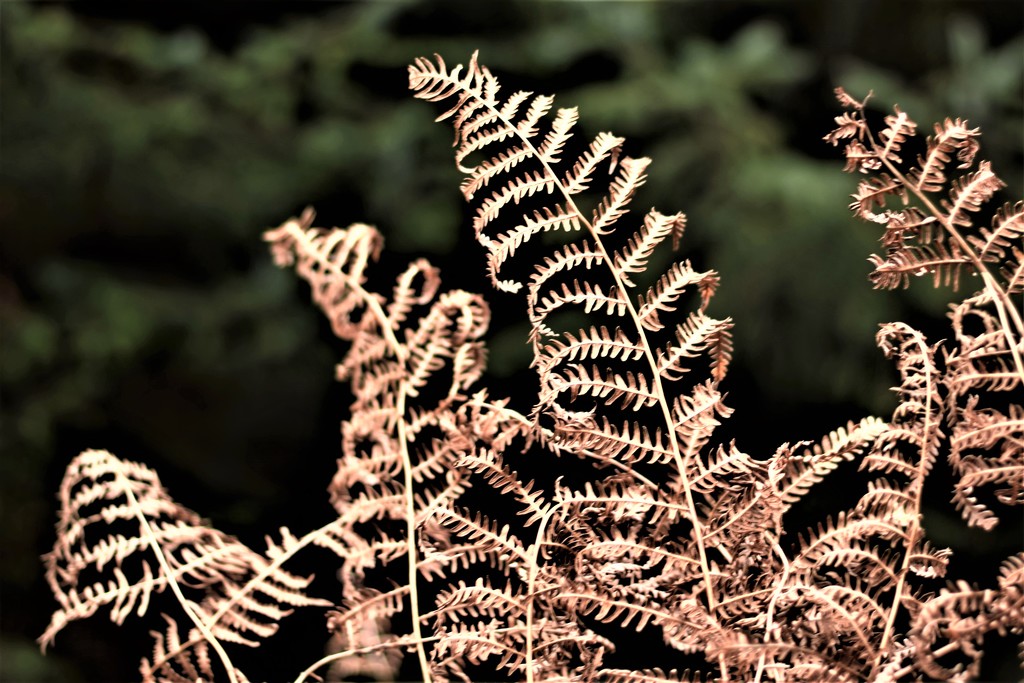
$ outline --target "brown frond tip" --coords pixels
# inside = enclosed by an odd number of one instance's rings
[[[853,109],[859,111],[863,110],[867,102],[873,95],[873,91],[869,91],[863,100],[857,100],[848,94],[843,87],[838,86],[834,89],[834,93],[841,106],[848,109]]]
[[[308,208],[299,219],[291,219],[279,227],[265,232],[262,239],[270,243],[275,262],[279,265],[294,265],[296,272],[310,284],[314,300],[330,319],[334,333],[342,339],[353,340],[363,332],[365,325],[364,318],[355,316],[373,301],[379,301],[379,295],[371,295],[361,288],[366,281],[365,271],[369,263],[379,259],[383,246],[383,238],[375,228],[358,222],[343,230],[339,229],[328,230],[312,227],[314,212]]]

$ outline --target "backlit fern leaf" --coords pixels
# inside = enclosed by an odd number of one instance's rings
[[[971,272],[972,266],[966,257],[952,254],[942,242],[926,246],[906,246],[890,251],[884,259],[874,254],[870,260],[875,269],[870,278],[877,289],[895,289],[901,287],[909,287],[911,277],[931,276],[934,286],[943,285],[958,289],[963,269]]]
[[[709,317],[700,311],[695,311],[690,313],[681,325],[677,325],[675,331],[676,339],[657,353],[657,365],[659,374],[668,381],[679,380],[691,369],[684,363],[706,353],[712,357],[712,378],[717,381],[724,379],[732,353],[731,326],[731,319],[717,320]]]
[[[630,287],[635,286],[626,276],[632,273],[638,273],[646,271],[647,263],[654,249],[665,239],[670,236],[680,234],[685,223],[685,217],[680,213],[669,216],[662,215],[656,211],[651,211],[645,216],[643,225],[637,233],[630,239],[626,248],[615,254],[613,262],[621,274],[624,284]]]
[[[791,505],[808,493],[814,485],[821,481],[844,461],[851,461],[858,454],[871,447],[875,439],[886,430],[887,424],[878,418],[865,418],[859,423],[850,422],[845,428],[838,428],[825,437],[809,451],[799,456],[792,455],[787,458],[785,475],[780,483],[781,497],[787,505]]]
[[[976,139],[980,133],[979,128],[969,128],[966,121],[946,119],[944,123],[935,125],[935,134],[927,139],[928,150],[925,158],[918,158],[918,165],[907,175],[916,190],[924,192],[936,192],[942,189],[946,183],[945,168],[951,161],[951,155],[955,155],[960,164],[957,168],[969,168],[979,148],[979,144]]]
[[[973,227],[973,219],[967,214],[979,211],[982,205],[988,201],[997,190],[1005,187],[1005,183],[994,174],[989,161],[981,161],[978,166],[978,170],[954,180],[949,191],[949,200],[943,199],[941,203],[943,207],[947,212],[947,219],[951,224],[962,227]]]
[[[660,313],[676,311],[675,303],[689,287],[696,287],[701,301],[700,311],[703,312],[718,286],[718,276],[713,271],[701,272],[695,271],[688,261],[674,264],[645,294],[637,314],[643,327],[652,331],[660,330],[664,326],[660,319]]]
[[[121,460],[104,451],[85,451],[70,463],[60,489],[61,509],[57,543],[46,557],[47,579],[61,606],[39,641],[45,648],[69,622],[91,616],[103,608],[109,608],[112,621],[121,625],[133,611],[142,616],[147,612],[152,594],[171,588],[194,625],[187,643],[177,644],[177,625],[172,619],[166,637],[157,635],[157,653],[151,669],[156,678],[171,676],[169,667],[184,667],[185,675],[192,675],[194,665],[204,676],[213,676],[207,651],[212,646],[224,662],[228,661],[220,642],[230,642],[255,647],[277,631],[279,621],[292,611],[284,606],[325,606],[331,603],[305,595],[311,579],[286,573],[275,562],[205,524],[195,513],[172,501],[154,472],[141,464]],[[131,538],[108,531],[117,522],[139,529]],[[90,585],[82,585],[82,576],[108,577]],[[196,666],[187,650],[195,646],[199,662]],[[236,681],[238,672],[231,670]]]
[[[886,116],[885,120],[886,126],[879,134],[882,144],[878,154],[885,161],[896,163],[902,162],[898,154],[908,136],[913,136],[916,131],[916,125],[905,112],[901,111],[896,105],[892,114]]]
[[[477,453],[468,453],[456,462],[456,467],[463,468],[482,475],[491,487],[497,492],[503,494],[512,494],[523,507],[516,514],[527,516],[523,522],[524,526],[529,526],[543,518],[549,509],[549,505],[540,494],[533,489],[533,481],[525,484],[518,478],[517,473],[509,470],[498,454],[490,450],[482,450]]]
[[[980,236],[970,235],[968,239],[977,251],[980,260],[987,263],[1002,262],[1006,257],[1006,251],[1013,248],[1014,243],[1024,237],[1024,202],[1018,202],[1012,206],[1008,203],[998,209],[993,219],[993,229],[983,227],[979,229]]]

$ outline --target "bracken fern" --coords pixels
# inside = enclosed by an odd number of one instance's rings
[[[606,132],[570,155],[577,111],[553,108],[553,97],[523,92],[500,98],[498,81],[474,56],[466,68],[420,58],[408,70],[414,96],[440,105],[455,131],[455,157],[493,286],[525,299],[539,392],[533,408],[520,411],[476,386],[484,371],[489,307],[480,294],[441,290],[439,272],[423,259],[408,265],[387,295],[367,289],[367,269],[382,253],[382,236],[367,224],[327,230],[312,227],[312,211],[265,234],[278,265],[294,265],[337,335],[351,344],[337,371],[355,398],[342,429],[342,453],[328,490],[337,518],[299,539],[286,529],[261,553],[212,528],[170,498],[152,470],[97,450],[73,460],[63,481],[57,543],[45,559],[48,579],[60,606],[40,641],[45,647],[67,623],[107,608],[117,624],[147,611],[150,594],[171,588],[183,612],[169,617],[140,673],[145,681],[246,680],[232,663],[229,648],[262,644],[293,607],[327,607],[331,653],[297,675],[394,679],[405,653],[414,651],[423,680],[776,681],[966,680],[978,676],[985,636],[1024,631],[1024,553],[1009,557],[986,589],[945,577],[951,552],[926,541],[921,499],[929,474],[943,456],[955,475],[953,502],[969,525],[989,530],[1000,522],[1001,507],[1024,504],[1024,326],[1022,322],[1024,203],[999,208],[990,227],[976,226],[976,215],[1003,185],[985,160],[976,163],[979,131],[958,119],[940,123],[913,161],[902,148],[916,135],[916,124],[897,107],[877,133],[868,123],[864,103],[837,90],[844,111],[827,141],[845,144],[847,170],[864,174],[850,209],[884,229],[871,280],[879,289],[897,288],[923,276],[954,291],[969,278],[981,288],[951,304],[951,340],[935,341],[902,322],[883,324],[876,341],[900,373],[899,404],[889,419],[867,418],[838,428],[815,443],[787,444],[754,458],[715,434],[730,413],[722,394],[732,350],[729,321],[708,314],[719,276],[675,257],[663,273],[648,272],[653,254],[677,250],[687,222],[681,213],[629,213],[651,160],[623,156],[624,140]],[[793,506],[846,462],[856,462],[869,483],[857,503],[808,530],[787,521]],[[283,570],[286,561],[311,544],[334,552],[342,593],[338,602],[306,595],[310,580]],[[693,670],[613,665],[615,647],[638,638],[657,638]],[[577,458],[584,466],[560,468],[553,456]]]

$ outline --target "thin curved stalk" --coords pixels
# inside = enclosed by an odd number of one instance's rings
[[[140,505],[131,488],[130,483],[122,472],[118,472],[117,477],[122,486],[126,496],[139,522],[142,533],[146,538],[155,555],[163,573],[167,576],[168,584],[186,614],[199,630],[205,639],[216,652],[226,670],[228,678],[231,683],[238,683],[234,667],[222,645],[206,623],[197,615],[181,591],[179,584],[173,577],[173,572],[151,526],[142,511]]]

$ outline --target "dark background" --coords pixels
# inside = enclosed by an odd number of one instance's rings
[[[837,112],[830,90],[839,83],[858,97],[873,89],[879,111],[897,102],[927,131],[944,116],[965,117],[983,129],[983,154],[1009,184],[1004,200],[1022,196],[1022,10],[1019,2],[926,1],[704,2],[228,3],[1,3],[0,8],[0,265],[2,570],[0,678],[12,681],[109,681],[134,679],[154,622],[149,617],[120,632],[102,615],[65,631],[44,660],[33,645],[54,607],[37,559],[51,544],[56,490],[65,464],[83,448],[103,448],[154,467],[177,499],[256,547],[282,524],[300,534],[329,520],[326,493],[349,397],[331,378],[341,350],[293,274],[273,268],[260,233],[313,204],[320,225],[377,224],[388,240],[381,270],[396,274],[411,257],[426,256],[442,269],[445,285],[483,292],[497,311],[490,338],[492,394],[512,393],[523,411],[531,407],[521,301],[491,291],[463,212],[447,127],[433,125],[434,109],[408,97],[405,67],[414,57],[440,52],[450,64],[465,62],[475,48],[505,87],[558,94],[557,106],[580,106],[582,135],[608,130],[627,137],[626,153],[654,157],[649,179],[634,206],[689,214],[684,254],[721,273],[723,284],[710,312],[736,321],[736,357],[725,388],[737,413],[728,429],[747,453],[769,456],[780,442],[816,438],[851,419],[892,412],[894,371],[872,344],[878,322],[905,319],[942,338],[946,294],[922,286],[900,293],[872,292],[866,278],[876,235],[845,210],[857,179],[841,173],[840,153],[821,142]],[[961,568],[990,577],[992,563],[1020,546],[1019,526],[990,535],[967,534],[939,489],[926,521],[934,543],[956,547]],[[323,648],[322,622],[314,615],[285,628],[273,671],[290,678]]]

